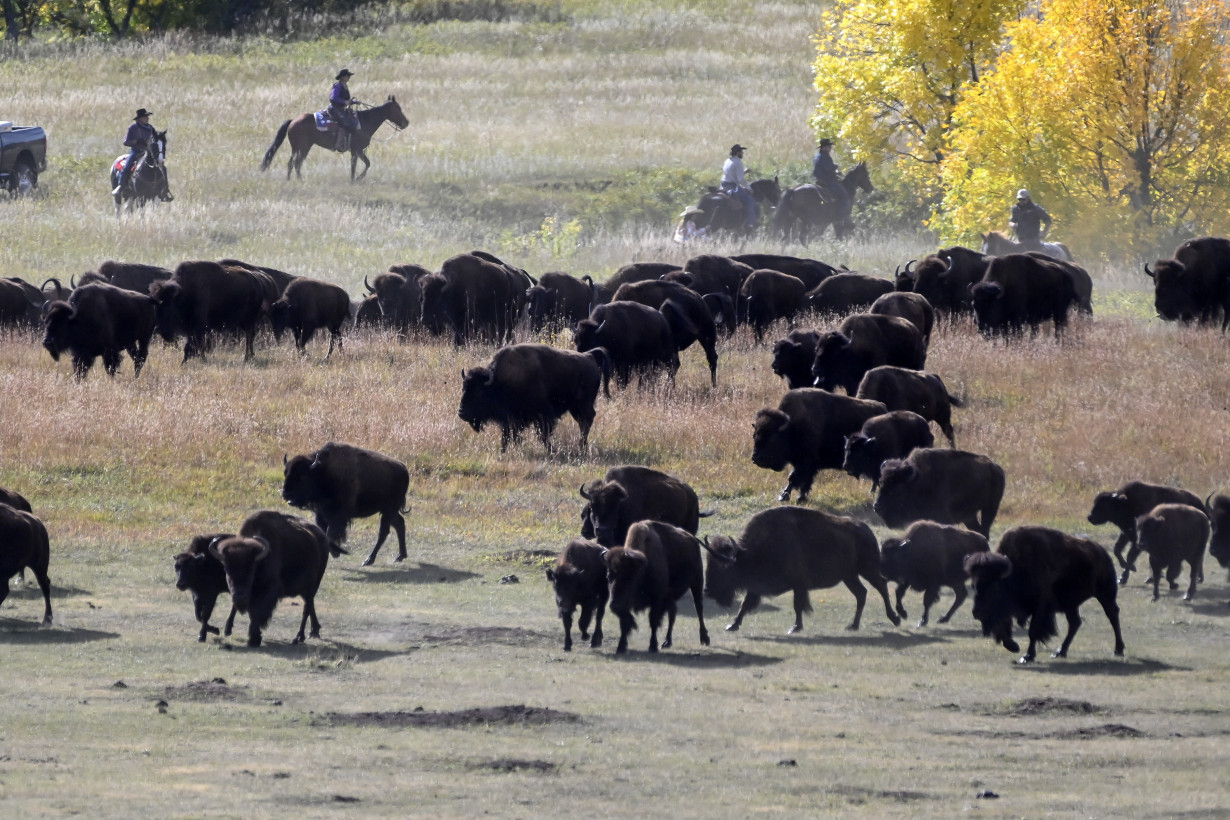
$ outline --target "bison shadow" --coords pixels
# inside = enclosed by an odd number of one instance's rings
[[[782,634],[749,636],[748,640],[787,644],[795,644],[850,647],[855,646],[884,647],[896,650],[900,650],[940,643],[950,643],[948,635],[890,631],[884,628],[877,636],[866,632],[847,632],[836,634],[785,634],[784,627]]]
[[[237,627],[235,634],[229,639],[213,638],[212,645],[225,651],[237,651],[250,652],[297,661],[316,659],[322,667],[335,667],[344,662],[355,664],[376,662],[391,657],[406,656],[418,650],[414,647],[398,650],[376,649],[356,646],[342,641],[327,638],[315,639],[299,644],[292,644],[289,639],[269,639],[267,632],[260,647],[249,647],[245,645],[246,633],[241,634]]]
[[[608,655],[612,660],[645,662],[694,669],[732,669],[767,666],[783,662],[783,658],[717,647],[707,649],[670,649],[655,653],[630,647],[625,655]]]
[[[422,584],[445,583],[456,583],[481,577],[478,573],[448,568],[420,562],[416,567],[404,567],[356,569],[344,568],[344,580],[368,583]]]
[[[0,618],[0,643],[16,645],[68,645],[102,640],[117,639],[122,637],[117,633],[85,629],[55,626],[49,627],[42,627],[39,622],[25,618]]]
[[[1189,606],[1192,612],[1199,615],[1217,617],[1223,617],[1230,616],[1230,601],[1214,600],[1210,600],[1204,599],[1199,601],[1190,603]]]
[[[1172,665],[1161,661],[1141,658],[1080,661],[1073,661],[1062,659],[1049,659],[1045,662],[1022,665],[1021,668],[1038,673],[1065,675],[1100,675],[1116,677],[1153,674],[1172,671],[1191,672],[1192,668]],[[1040,651],[1039,658],[1043,657]]]

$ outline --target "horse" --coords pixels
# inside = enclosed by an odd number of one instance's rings
[[[1001,231],[992,231],[985,234],[980,234],[982,241],[982,253],[991,256],[999,256],[1016,253],[1037,252],[1063,261],[1072,262],[1073,258],[1067,246],[1061,243],[1037,241],[1033,242],[1019,242],[1015,241]]]
[[[336,125],[324,132],[316,127],[314,113],[306,113],[286,121],[280,127],[260,166],[261,172],[268,169],[277,151],[285,139],[289,138],[291,153],[287,168],[287,180],[293,171],[301,181],[301,165],[313,145],[332,150],[336,149]],[[390,94],[385,103],[359,111],[356,115],[359,127],[351,134],[349,148],[351,159],[350,175],[352,183],[362,180],[370,167],[370,162],[365,153],[374,133],[384,122],[389,121],[398,131],[408,127],[409,122],[394,96]],[[364,164],[364,169],[356,178],[355,171],[360,158]]]
[[[713,189],[698,200],[697,207],[705,213],[705,219],[696,221],[698,226],[707,227],[710,235],[718,231],[726,231],[732,233],[740,233],[746,230],[746,221],[744,217],[742,204],[736,196]],[[763,210],[775,208],[781,197],[781,190],[777,176],[772,179],[765,178],[752,181],[748,187],[754,198]]]
[[[825,197],[821,188],[814,184],[805,184],[789,189],[782,194],[775,214],[774,225],[781,232],[784,240],[796,235],[801,244],[806,245],[812,230],[821,237],[829,225],[833,225],[835,238],[843,239],[854,225],[850,220],[838,220],[837,203]],[[841,182],[853,202],[856,191],[860,189],[868,193],[874,190],[865,161],[861,162],[843,176]]]
[[[143,154],[135,161],[126,186],[113,196],[118,217],[123,206],[126,201],[130,213],[134,203],[142,208],[150,201],[157,200],[168,202],[174,198],[170,192],[165,163],[167,140],[167,130],[156,132],[153,139]],[[111,191],[118,187],[120,174],[128,155],[124,154],[117,158],[111,166],[110,179]]]

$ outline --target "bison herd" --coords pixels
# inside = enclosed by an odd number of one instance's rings
[[[1135,481],[1095,497],[1088,521],[1120,528],[1113,555],[1091,541],[1042,527],[1014,527],[990,551],[989,537],[1005,491],[1005,470],[984,455],[956,450],[951,409],[965,406],[925,364],[935,322],[971,313],[982,333],[1014,339],[1048,321],[1061,337],[1072,309],[1091,314],[1092,279],[1077,265],[1032,253],[995,257],[953,246],[899,268],[894,282],[802,258],[761,254],[696,256],[681,265],[648,261],[624,266],[603,284],[555,271],[536,278],[482,250],[451,257],[438,270],[400,264],[364,283],[369,294],[356,302],[339,286],[235,260],[182,262],[175,270],[108,261],[66,290],[52,278],[39,288],[18,280],[0,280],[0,323],[43,325],[43,345],[54,359],[68,353],[77,379],[99,358],[113,377],[127,351],[139,376],[153,335],[183,346],[183,361],[208,355],[223,334],[241,339],[248,360],[263,322],[279,337],[289,329],[301,354],[317,331],[328,331],[330,357],[350,325],[378,324],[403,337],[417,331],[500,345],[489,363],[463,371],[458,417],[478,432],[490,421],[501,429],[501,452],[531,427],[548,450],[557,421],[571,414],[586,452],[600,391],[609,400],[612,375],[619,389],[674,380],[682,350],[701,347],[714,385],[718,384],[718,336],[748,324],[759,345],[772,325],[785,320],[792,329],[772,346],[771,367],[788,387],[777,406],[762,408],[752,420],[751,461],[766,470],[791,470],[778,500],[805,503],[819,470],[841,470],[872,482],[875,514],[905,534],[880,543],[866,522],[800,506],[775,506],[752,515],[738,535],[697,534],[704,512],[687,482],[645,466],[619,466],[581,486],[580,532],[547,571],[570,651],[574,610],[580,606],[580,637],[601,646],[603,612],[608,606],[620,622],[618,653],[626,652],[636,613],[648,610],[651,652],[671,646],[678,598],[691,592],[703,646],[710,642],[703,615],[704,594],[728,608],[743,594],[731,631],[766,597],[792,592],[795,633],[811,608],[809,591],[844,584],[857,603],[849,629],[859,629],[869,584],[879,595],[892,625],[906,617],[903,598],[909,588],[923,593],[921,627],[946,586],[956,598],[939,622],[947,623],[974,587],[973,614],[986,633],[1014,653],[1013,624],[1028,625],[1029,645],[1020,661],[1033,661],[1038,645],[1057,637],[1056,614],[1063,612],[1069,628],[1056,654],[1064,657],[1080,624],[1079,606],[1095,597],[1114,628],[1116,656],[1124,654],[1115,593],[1147,551],[1155,600],[1163,571],[1172,590],[1185,562],[1191,574],[1186,599],[1195,595],[1206,545],[1222,565],[1230,564],[1230,496],[1201,498],[1187,491]],[[393,457],[331,441],[312,453],[284,458],[283,500],[314,515],[314,523],[282,511],[262,510],[241,521],[235,532],[198,534],[175,560],[178,588],[191,591],[201,640],[220,631],[209,623],[218,596],[227,592],[233,605],[224,629],[229,636],[237,612],[249,617],[248,645],[257,646],[279,600],[298,596],[304,603],[296,644],[321,632],[314,601],[330,557],[339,557],[352,519],[379,515],[379,537],[362,565],[372,564],[391,529],[398,537],[397,561],[407,558],[405,519],[410,472]],[[1183,243],[1172,258],[1147,267],[1160,317],[1181,321],[1230,322],[1230,240],[1207,238]],[[22,495],[0,490],[0,603],[13,575],[30,568],[46,600],[44,623],[51,623],[48,534]],[[571,327],[576,352],[536,343],[514,343],[514,329],[524,323],[532,333]],[[839,324],[826,332],[792,328],[799,317],[816,313],[838,316]],[[936,448],[932,424],[947,438],[948,448]]]

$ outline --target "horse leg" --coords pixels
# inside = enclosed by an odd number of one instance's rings
[[[352,182],[357,182],[362,180],[370,167],[370,162],[365,153],[362,149],[356,149],[351,152],[352,161],[351,168],[351,178]],[[365,167],[363,171],[355,178],[355,172],[358,160],[362,159]]]

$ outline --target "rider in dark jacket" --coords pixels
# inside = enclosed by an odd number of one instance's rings
[[[849,220],[852,204],[850,193],[842,182],[841,174],[830,153],[834,144],[829,138],[821,138],[813,165],[813,176],[817,185],[826,196],[837,204],[837,222],[845,222]]]
[[[1011,208],[1010,227],[1014,229],[1019,242],[1026,244],[1040,244],[1044,238],[1052,223],[1052,218],[1041,206],[1033,202],[1027,189],[1019,189],[1016,204]]]
[[[155,136],[155,130],[149,120],[152,113],[140,107],[128,129],[123,144],[131,150],[121,170],[117,187],[113,190],[112,195],[118,195],[127,184],[133,167],[136,161],[148,148]]]

